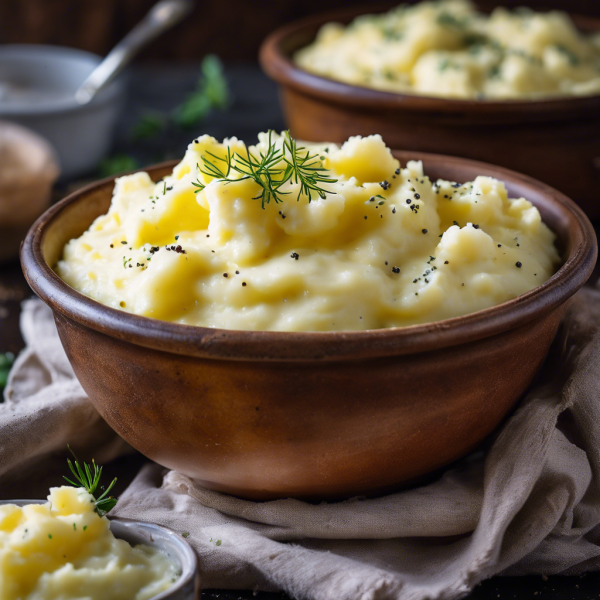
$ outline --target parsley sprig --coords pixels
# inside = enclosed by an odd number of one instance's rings
[[[330,171],[323,167],[322,158],[318,153],[312,154],[303,146],[299,147],[288,131],[282,132],[283,142],[279,147],[273,139],[273,133],[272,129],[268,133],[268,143],[266,151],[259,150],[258,156],[246,149],[245,155],[236,152],[232,153],[229,146],[225,158],[208,151],[201,156],[202,165],[197,164],[198,171],[207,176],[229,183],[246,180],[252,180],[261,187],[260,193],[252,199],[261,199],[263,209],[272,199],[277,203],[281,203],[284,195],[292,194],[281,190],[282,186],[288,182],[300,184],[297,200],[303,195],[307,197],[309,202],[315,197],[326,198],[327,190],[322,187],[322,183],[334,183],[338,180],[329,176]],[[197,187],[196,194],[207,186],[198,179],[192,184]],[[232,176],[233,171],[238,176]]]
[[[100,516],[105,516],[117,503],[117,499],[108,495],[118,479],[115,478],[105,490],[100,484],[100,480],[102,473],[103,467],[98,467],[93,459],[91,466],[84,462],[81,466],[71,448],[69,448],[74,458],[74,462],[67,458],[68,465],[76,481],[74,481],[65,476],[64,479],[71,485],[75,487],[82,487],[94,498],[95,512]],[[99,487],[104,490],[100,496],[96,497],[96,493]]]

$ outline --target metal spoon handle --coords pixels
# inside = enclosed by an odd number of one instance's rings
[[[76,101],[80,104],[86,104],[127,65],[142,48],[166,30],[170,28],[191,12],[193,5],[193,0],[162,0],[156,3],[142,21],[135,26],[111,51],[106,57],[92,72],[77,91],[75,95]]]

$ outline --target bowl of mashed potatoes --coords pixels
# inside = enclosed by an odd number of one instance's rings
[[[554,337],[566,301],[589,277],[598,253],[593,229],[582,211],[562,194],[536,181],[501,168],[463,159],[389,150],[380,136],[354,137],[342,144],[304,144],[272,132],[261,134],[257,145],[249,146],[234,138],[220,142],[206,135],[192,141],[182,161],[99,182],[72,195],[48,211],[32,228],[22,248],[23,271],[35,292],[52,307],[63,345],[80,381],[99,412],[121,436],[151,459],[193,477],[209,488],[249,498],[335,498],[378,493],[409,482],[464,455],[494,431],[535,376]]]
[[[356,8],[315,16],[283,26],[264,41],[260,56],[263,70],[280,85],[281,99],[291,133],[305,140],[343,142],[349,135],[381,133],[391,147],[443,153],[486,161],[529,174],[557,188],[578,202],[591,217],[600,217],[600,205],[596,192],[600,183],[600,20],[563,13],[497,7],[490,13],[469,0],[424,1],[389,6],[372,15]]]
[[[63,486],[51,489],[47,502],[28,500],[0,501],[0,594],[3,600],[44,600],[85,598],[91,600],[194,600],[196,592],[196,557],[190,546],[180,536],[169,530],[153,524],[118,519],[110,520],[94,512],[94,498],[83,489]]]

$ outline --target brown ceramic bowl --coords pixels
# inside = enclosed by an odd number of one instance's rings
[[[313,74],[296,66],[290,59],[294,52],[312,42],[321,25],[332,21],[347,23],[360,14],[378,12],[391,7],[378,5],[378,8],[354,8],[310,17],[284,26],[273,33],[264,41],[260,53],[260,61],[264,71],[278,83],[285,116],[292,135],[304,140],[342,142],[352,135],[381,134],[389,147],[447,154],[486,161],[528,174],[560,190],[576,201],[591,218],[600,217],[600,96],[518,101],[465,100],[392,93],[352,85]],[[600,31],[600,19],[572,15],[575,22],[582,31]]]
[[[111,427],[142,453],[161,464],[195,478],[208,488],[254,499],[295,497],[322,499],[381,493],[454,461],[480,444],[512,409],[539,369],[555,334],[567,299],[585,283],[593,268],[597,253],[595,234],[583,212],[562,194],[532,179],[501,168],[457,158],[408,152],[394,153],[404,165],[408,159],[422,159],[429,176],[464,182],[484,173],[506,181],[511,195],[527,197],[538,207],[546,223],[556,232],[564,263],[560,270],[542,285],[513,300],[473,314],[424,325],[379,330],[312,333],[234,331],[189,326],[150,319],[109,308],[74,291],[50,268],[60,259],[65,242],[83,233],[96,217],[108,211],[114,180],[103,180],[69,196],[42,216],[31,229],[21,250],[22,266],[32,289],[53,309],[60,337],[74,370],[90,399]],[[148,169],[155,180],[172,171],[173,162]]]

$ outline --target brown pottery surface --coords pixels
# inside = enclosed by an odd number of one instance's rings
[[[31,287],[53,309],[61,340],[78,377],[97,410],[120,435],[149,458],[195,478],[209,488],[255,499],[294,497],[325,499],[380,493],[448,464],[476,447],[499,425],[531,382],[549,349],[567,299],[585,283],[596,261],[597,247],[593,229],[582,211],[562,194],[532,179],[501,168],[462,159],[412,152],[395,152],[403,164],[410,159],[423,159],[426,174],[462,182],[484,173],[505,180],[511,196],[525,196],[538,207],[546,223],[556,232],[564,264],[549,281],[512,301],[465,316],[429,324],[380,330],[312,333],[232,331],[189,326],[146,318],[103,306],[68,287],[51,269],[60,257],[66,241],[84,232],[95,218],[108,210],[114,181],[106,179],[73,194],[46,212],[30,230],[21,252],[23,268]],[[171,171],[173,163],[148,169],[155,181]]]
[[[280,85],[280,95],[288,126],[295,137],[306,140],[343,142],[351,136],[381,133],[389,147],[453,155],[490,162],[528,174],[560,190],[578,203],[591,218],[600,217],[600,95],[540,100],[508,101],[448,99],[386,92],[347,84],[310,73],[294,65],[290,57],[294,52],[312,41],[321,25],[331,21],[347,23],[359,14],[381,11],[391,5],[354,8],[310,17],[284,26],[272,33],[261,46],[260,59],[264,71]],[[573,20],[582,31],[600,31],[600,19],[572,15]]]

